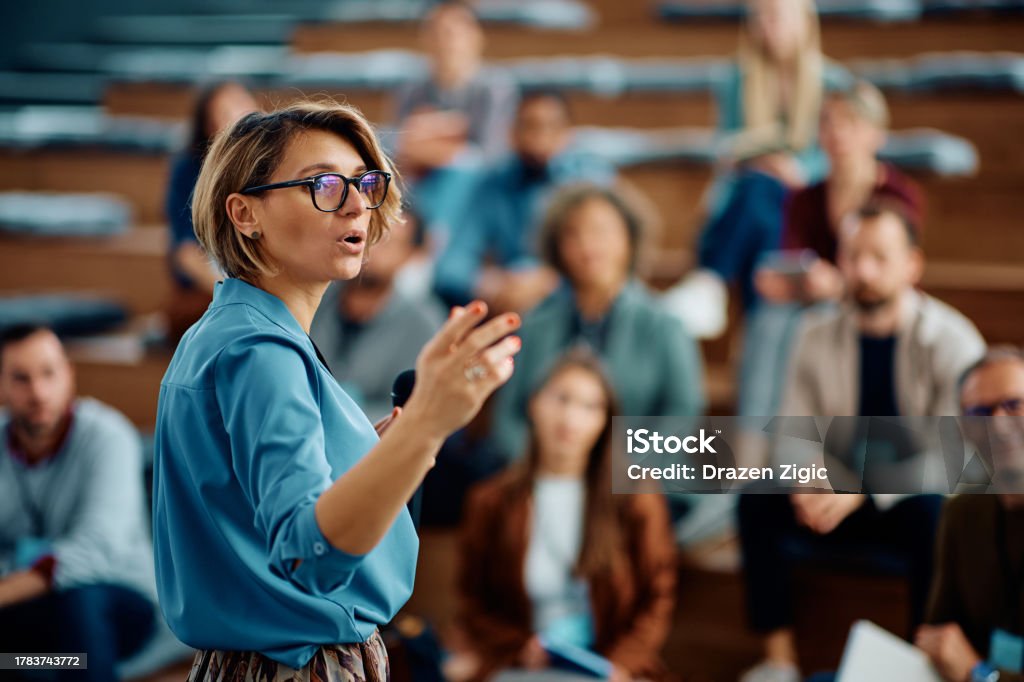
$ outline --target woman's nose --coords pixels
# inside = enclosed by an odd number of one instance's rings
[[[366,200],[363,194],[358,191],[358,185],[350,185],[345,201],[342,207],[341,212],[348,216],[356,216],[360,215],[368,210]]]

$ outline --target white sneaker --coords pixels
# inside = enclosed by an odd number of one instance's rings
[[[708,270],[695,270],[661,295],[662,307],[679,319],[692,336],[699,339],[711,339],[720,336],[725,330],[728,324],[728,290],[726,284],[715,274]]]
[[[799,669],[794,664],[785,664],[767,661],[763,661],[754,667],[746,671],[741,677],[739,682],[801,682],[801,677]]]

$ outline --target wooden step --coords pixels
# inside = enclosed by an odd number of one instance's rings
[[[1024,344],[1024,317],[1018,312],[1024,310],[1024,265],[1018,251],[1017,264],[1000,266],[982,263],[948,262],[932,262],[927,264],[922,284],[924,290],[956,308],[972,319],[989,344]]]
[[[1022,174],[1014,177],[950,179],[924,176],[917,178],[924,190],[928,205],[924,237],[924,248],[929,257],[937,261],[1006,264],[1021,264],[1024,251],[1024,231],[1019,228],[1024,212],[1024,194],[1020,190]],[[653,163],[626,168],[622,175],[646,193],[657,207],[663,226],[656,242],[665,248],[692,248],[703,225],[703,215],[700,202],[703,193],[711,179],[711,169],[678,163]]]
[[[70,344],[69,354],[74,364],[79,395],[94,397],[118,409],[142,431],[152,431],[155,425],[160,383],[170,362],[170,353],[147,351],[140,356],[121,359],[111,359],[104,354],[96,355],[88,350],[79,350]]]
[[[1014,175],[985,173],[971,179],[920,178],[930,205],[925,235],[925,248],[936,260],[1005,263],[1018,262],[1024,250],[1024,231],[1019,229],[1020,216],[1024,215],[1024,195],[1019,190],[1023,172]],[[67,150],[47,150],[33,154],[0,151],[0,189],[83,191],[105,191],[119,193],[131,202],[141,224],[161,223],[168,161],[166,157],[111,151]],[[710,168],[679,163],[652,163],[624,169],[623,176],[636,185],[650,197],[660,216],[663,228],[658,242],[667,248],[692,246],[702,222],[701,197],[711,177]],[[1003,156],[1007,163],[1024,163],[1023,153],[1016,161],[1009,155]],[[1016,143],[1007,139],[1007,147]]]
[[[590,31],[541,30],[510,26],[489,26],[486,31],[486,55],[490,60],[529,56],[608,54],[633,57],[703,56],[727,56],[735,53],[739,28],[735,22],[713,21],[678,24],[605,21]],[[824,21],[822,27],[822,41],[826,54],[835,59],[862,57],[904,57],[923,52],[942,50],[1015,51],[1024,43],[1024,19],[1018,16],[958,16],[954,17],[929,17],[917,22],[885,24],[849,21]],[[414,24],[361,24],[322,23],[299,25],[290,42],[299,53],[345,50],[352,52],[385,49],[419,49],[419,28]]]
[[[10,237],[0,238],[0,294],[19,292],[78,291],[96,292],[120,301],[136,314],[152,312],[161,309],[170,295],[171,285],[166,262],[167,242],[167,227],[134,228],[125,234],[103,238],[44,238]]]
[[[1024,154],[1018,153],[1024,134],[1024,98],[1013,92],[943,91],[931,93],[889,92],[887,96],[895,129],[930,127],[964,137],[978,145],[984,170],[990,168],[1024,168]],[[709,92],[669,92],[635,91],[612,96],[581,92],[567,92],[575,121],[581,125],[654,128],[689,126],[714,126],[716,118],[715,104]],[[186,120],[189,116],[195,94],[193,86],[176,84],[114,82],[105,92],[104,105],[110,114],[151,116],[168,120]],[[378,125],[390,125],[393,115],[393,94],[388,90],[356,89],[349,90],[284,88],[258,91],[265,107],[276,108],[310,96],[326,95],[353,104]]]
[[[1024,194],[1019,191],[1024,169],[1016,172],[1006,166],[1024,165],[1024,154],[994,153],[992,162],[982,155],[982,171],[977,178],[955,179],[921,177],[930,208],[925,233],[925,248],[936,260],[1005,263],[1018,262],[1024,250],[1024,231],[1019,229],[1020,217],[1024,215]],[[79,191],[106,191],[120,194],[132,203],[139,223],[161,223],[169,159],[165,157],[113,151],[69,150],[47,150],[29,154],[0,150],[0,189]],[[663,230],[659,242],[667,248],[692,245],[702,221],[701,196],[711,177],[710,168],[676,163],[654,163],[625,168],[623,175],[648,195],[660,214]],[[1016,148],[1021,143],[1007,136],[1004,146]]]
[[[131,203],[135,211],[134,219],[140,224],[159,224],[165,222],[163,203],[169,179],[169,155],[112,149],[80,148],[53,148],[37,150],[22,150],[0,149],[0,190],[37,190],[79,192],[107,192],[119,195]]]

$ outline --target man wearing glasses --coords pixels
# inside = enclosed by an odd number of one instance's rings
[[[947,503],[940,528],[935,582],[925,625],[918,630],[915,640],[947,682],[1022,682],[1024,662],[1024,465],[1024,352],[1014,348],[994,348],[963,374],[960,397],[966,428],[983,428],[994,466],[993,494],[958,495]]]
[[[934,417],[958,415],[957,380],[963,370],[984,353],[985,343],[972,323],[955,309],[916,290],[925,263],[917,229],[900,203],[877,196],[843,220],[837,258],[845,289],[845,300],[838,308],[808,314],[794,344],[780,413],[786,416]],[[938,495],[898,495],[864,486],[868,493],[842,494],[742,495],[738,505],[750,621],[754,629],[764,635],[765,660],[744,677],[744,682],[799,681],[800,674],[794,621],[792,567],[801,554],[822,557],[848,551],[869,562],[895,557],[903,567],[909,589],[911,626],[922,623],[932,578],[935,532],[943,501]],[[834,461],[857,469],[849,454],[833,447]],[[830,477],[839,473],[830,465]]]

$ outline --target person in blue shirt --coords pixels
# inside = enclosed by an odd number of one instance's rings
[[[153,524],[157,587],[162,611],[175,635],[198,650],[190,680],[302,679],[309,677],[382,680],[388,675],[387,653],[376,628],[390,621],[411,593],[419,543],[406,504],[432,465],[442,441],[476,414],[486,398],[512,375],[512,357],[520,347],[517,315],[501,315],[478,327],[488,310],[481,301],[457,308],[416,359],[417,382],[405,406],[374,426],[340,387],[308,335],[312,318],[330,281],[356,278],[370,249],[401,216],[397,176],[366,119],[353,107],[329,103],[300,103],[270,114],[250,114],[214,139],[196,186],[192,210],[198,240],[227,276],[217,287],[209,310],[182,338],[161,385],[155,433]]]
[[[191,205],[192,193],[201,168],[203,158],[215,134],[232,125],[243,116],[260,108],[251,93],[242,85],[233,81],[222,81],[207,86],[197,96],[193,111],[188,146],[173,159],[165,203],[169,232],[168,264],[174,287],[166,311],[169,337],[174,343],[202,315],[211,300],[214,286],[220,275],[199,246],[193,229]]]
[[[517,112],[512,135],[513,152],[487,171],[475,192],[461,222],[453,228],[453,236],[437,262],[435,273],[435,291],[447,303],[459,306],[478,296],[501,310],[526,311],[554,289],[558,279],[550,269],[542,267],[538,257],[537,227],[549,197],[559,187],[571,182],[585,180],[607,185],[614,179],[614,170],[604,161],[571,151],[572,121],[568,101],[557,91],[534,91],[523,96]]]

